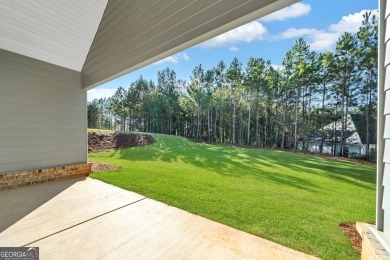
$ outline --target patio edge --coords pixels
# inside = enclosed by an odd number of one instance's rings
[[[357,223],[357,229],[362,238],[362,246],[361,259],[365,260],[372,259],[378,260],[385,259],[390,259],[390,254],[388,250],[387,251],[383,243],[380,238],[376,233],[375,235],[375,227],[372,225],[364,223]]]

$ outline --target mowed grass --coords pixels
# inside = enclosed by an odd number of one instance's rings
[[[112,133],[115,132],[111,130],[99,129],[88,128],[88,132],[99,132],[108,133]]]
[[[117,171],[95,173],[90,176],[98,179],[216,221],[324,259],[356,259],[360,257],[352,248],[348,240],[337,226],[342,222],[373,222],[375,218],[375,167],[307,155],[279,151],[231,147],[196,143],[180,137],[153,134],[157,142],[150,145],[88,155],[90,160],[123,167]]]

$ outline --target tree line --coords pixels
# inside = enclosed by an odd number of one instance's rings
[[[228,144],[278,148],[298,149],[298,142],[302,142],[302,148],[307,151],[310,136],[321,136],[321,150],[325,140],[330,138],[337,142],[335,134],[330,136],[324,129],[325,125],[341,119],[342,129],[339,139],[342,155],[344,145],[346,141],[347,115],[351,113],[358,113],[364,117],[366,140],[376,131],[377,73],[377,17],[370,13],[366,13],[362,24],[357,34],[345,33],[337,41],[335,51],[319,53],[310,50],[309,44],[303,39],[298,39],[290,50],[286,53],[281,68],[275,68],[270,61],[253,57],[244,64],[235,57],[229,65],[221,61],[215,67],[205,70],[202,65],[194,67],[189,81],[177,79],[175,71],[168,68],[158,72],[156,82],[146,80],[142,76],[126,89],[120,86],[112,97],[94,100],[88,103],[88,127],[93,128],[100,128],[170,134]]]

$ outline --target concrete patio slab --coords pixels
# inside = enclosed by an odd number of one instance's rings
[[[128,192],[124,190],[102,182],[83,178],[85,179],[79,179],[51,182],[43,184],[2,191],[0,195],[0,230],[4,230],[0,233],[0,246],[5,246],[4,241],[9,246],[22,246],[52,234],[71,227],[85,221],[134,202],[145,197],[134,193]],[[26,213],[26,208],[29,208],[30,213],[24,216],[20,214]],[[11,224],[17,220],[15,224],[7,228],[7,224]]]
[[[55,258],[68,259],[119,259],[235,259],[239,258],[260,259],[316,259],[313,257],[247,233],[147,198],[135,193],[123,190],[119,188],[93,179],[82,179],[52,182],[0,192],[0,221],[1,225],[0,246],[39,246],[41,259],[51,259]]]

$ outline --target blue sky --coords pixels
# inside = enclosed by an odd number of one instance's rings
[[[345,32],[356,32],[360,24],[365,10],[376,10],[378,6],[378,0],[306,0],[270,15],[247,24],[195,46],[187,49],[148,66],[106,83],[88,92],[88,100],[111,96],[120,85],[126,88],[141,75],[146,79],[156,81],[158,71],[168,67],[175,71],[178,79],[189,80],[192,71],[195,66],[201,64],[205,70],[213,67],[222,59],[228,66],[233,58],[237,57],[244,65],[250,57],[260,57],[266,60],[270,60],[273,65],[277,66],[281,65],[285,54],[299,37],[303,37],[311,46],[312,51],[322,51],[333,50],[338,37]]]

